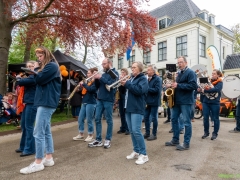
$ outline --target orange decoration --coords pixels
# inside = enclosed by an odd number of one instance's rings
[[[64,70],[62,70],[61,73],[62,76],[67,77],[68,75],[68,71]]]
[[[58,68],[60,68],[60,71],[66,70],[66,66],[62,65]]]

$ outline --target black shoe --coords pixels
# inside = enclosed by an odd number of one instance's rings
[[[20,157],[30,156],[31,155],[35,155],[33,153],[27,154],[22,154],[24,153],[20,154]]]
[[[190,146],[185,144],[181,145],[177,145],[176,147],[176,150],[182,151],[187,150],[191,147]]]
[[[179,145],[179,142],[169,141],[170,142],[165,142],[165,146],[175,146]]]
[[[165,123],[163,124],[170,123],[170,120],[167,120],[163,122]]]
[[[130,133],[131,132],[127,131],[126,130],[125,135],[130,135]]]
[[[240,131],[235,128],[234,129],[229,131],[231,133],[240,133]]]
[[[205,138],[209,137],[209,133],[204,133],[204,136],[203,134],[202,139],[207,139]]]
[[[22,150],[18,149],[16,149],[15,152],[18,153],[22,153]]]
[[[119,130],[118,132],[117,130],[117,134],[122,134],[126,132],[124,131]]]
[[[216,140],[217,136],[217,135],[213,133],[211,139],[212,140]]]
[[[144,134],[144,139],[148,139],[146,138],[150,137],[150,135]]]
[[[172,128],[169,132],[169,133],[173,133],[173,132]]]
[[[146,139],[149,141],[156,140],[157,138],[157,136],[154,136],[153,134],[151,135]]]

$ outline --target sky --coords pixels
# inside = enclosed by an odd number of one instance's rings
[[[221,24],[227,28],[231,29],[231,27],[239,23],[240,23],[239,12],[239,8],[240,0],[192,0],[201,10],[206,9],[209,13],[210,14],[214,14],[215,16],[215,25]],[[145,3],[145,6],[142,8],[149,10],[149,11],[161,6],[171,1],[172,0],[150,0],[149,5],[148,7]]]

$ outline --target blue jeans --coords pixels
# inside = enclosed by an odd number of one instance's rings
[[[211,119],[214,123],[214,129],[213,133],[217,135],[218,135],[218,133],[220,125],[219,114],[220,108],[220,104],[214,104],[206,103],[202,103],[203,107],[203,112],[204,128],[204,132],[205,134],[209,134],[209,121],[210,111],[212,115],[211,114]]]
[[[131,136],[133,146],[133,150],[138,153],[141,154],[146,155],[146,147],[143,135],[142,136],[141,127],[142,123],[143,115],[139,114],[129,113],[125,113],[127,122]]]
[[[85,118],[87,119],[88,129],[88,134],[93,134],[94,130],[93,125],[94,113],[96,108],[96,104],[89,104],[83,103],[81,107],[80,113],[78,119],[79,128],[79,132],[82,133],[84,132],[84,124]]]
[[[180,114],[179,118],[178,116],[179,129],[180,131],[184,130],[184,120],[182,114]],[[171,112],[172,114],[172,110],[171,108]],[[173,130],[173,125],[172,128]]]
[[[78,116],[80,112],[81,106],[73,106],[71,107],[72,115],[73,116]]]
[[[145,125],[146,135],[150,135],[150,127],[152,121],[153,123],[153,128],[152,133],[155,137],[157,135],[158,121],[158,106],[150,106],[148,105],[145,110],[144,118],[145,122]]]
[[[22,113],[21,118],[21,124],[22,134],[20,142],[20,148],[19,148],[22,152],[24,154],[35,154],[35,140],[33,136],[34,124],[36,116],[36,107],[33,106],[33,104],[26,104]]]
[[[121,124],[120,131],[125,132],[125,131],[129,131],[128,128],[127,124],[124,110],[125,100],[123,99],[119,99],[119,111],[121,120]]]
[[[36,148],[36,158],[38,159],[42,159],[44,156],[44,152],[45,150],[46,154],[52,154],[54,151],[53,140],[51,130],[51,117],[54,112],[57,109],[43,106],[39,106],[37,109],[36,120],[34,131],[35,142]]]
[[[238,103],[236,109],[236,130],[240,131],[240,100],[239,98]]]
[[[113,124],[112,116],[113,108],[113,102],[110,102],[101,100],[97,100],[96,113],[95,124],[96,122],[96,140],[101,141],[102,139],[101,135],[102,133],[102,121],[101,121],[103,113],[103,111],[106,119],[107,125],[107,127],[106,140],[111,140],[112,136]]]
[[[182,112],[182,115],[185,129],[184,140],[183,144],[189,145],[190,143],[191,138],[192,134],[191,116],[192,109],[192,105],[181,105],[177,104],[173,106],[172,111],[172,123],[173,133],[173,137],[172,141],[177,142],[179,142],[179,138],[180,134],[179,133],[180,129],[179,124],[179,117]]]

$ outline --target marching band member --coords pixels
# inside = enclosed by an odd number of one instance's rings
[[[22,134],[19,147],[16,151],[17,153],[21,153],[20,157],[22,157],[27,156],[35,154],[35,140],[33,136],[34,124],[37,110],[35,106],[33,106],[35,93],[36,89],[36,84],[33,73],[32,75],[31,73],[27,78],[23,78],[22,79],[20,75],[15,76],[17,77],[16,85],[23,86],[24,88],[24,92],[23,101],[25,104],[21,117],[21,124]],[[35,61],[29,61],[26,63],[26,67],[34,71],[34,69]]]
[[[82,100],[82,104],[78,119],[79,129],[79,134],[75,137],[73,137],[73,140],[84,140],[85,142],[88,142],[93,140],[93,136],[94,128],[93,124],[94,114],[96,107],[96,89],[97,91],[93,77],[87,84],[82,82],[81,80],[80,85],[83,89],[82,90],[83,99]],[[88,129],[88,136],[85,140],[84,139],[84,122],[85,118],[87,119]],[[92,68],[88,70],[87,75],[88,78],[92,76],[93,76],[93,74],[97,72],[97,68]]]
[[[119,131],[117,132],[118,134],[125,133],[125,135],[129,135],[128,125],[127,124],[124,110],[125,102],[126,88],[122,85],[118,87],[119,94],[119,98],[118,102],[119,104],[119,110],[121,121],[121,126]],[[122,68],[121,71],[121,78],[122,78],[128,75],[128,72],[127,68]]]
[[[96,140],[95,140],[87,145],[90,147],[96,147],[103,146],[102,139],[102,123],[101,121],[103,113],[105,115],[107,123],[107,131],[104,146],[105,149],[110,148],[111,144],[113,125],[113,121],[112,116],[113,110],[113,106],[115,94],[115,89],[111,89],[109,92],[106,88],[106,85],[110,85],[115,82],[119,78],[112,78],[110,74],[108,72],[109,70],[114,72],[118,76],[118,72],[114,69],[116,68],[112,68],[112,61],[107,58],[102,61],[102,65],[105,72],[104,74],[96,74],[94,78],[98,80],[99,84],[98,83],[97,88],[99,85],[97,96],[96,116],[95,120],[96,124]]]
[[[174,105],[172,109],[172,119],[173,137],[171,141],[165,143],[166,146],[177,146],[176,149],[179,150],[186,150],[190,148],[190,141],[192,134],[191,116],[192,110],[192,106],[194,102],[193,95],[193,91],[198,88],[197,87],[197,81],[195,72],[188,68],[187,63],[187,59],[183,56],[182,56],[178,58],[178,66],[181,71],[179,72],[175,82],[171,84],[167,84],[167,86],[175,89],[174,100]],[[179,145],[179,123],[178,119],[181,113],[184,120],[185,132],[183,145]]]
[[[212,88],[210,87],[206,89],[202,89],[202,93],[218,93],[218,96],[214,99],[209,99],[205,94],[203,97],[203,110],[204,128],[204,134],[202,137],[203,140],[209,136],[209,120],[210,112],[212,113],[211,120],[215,121],[214,122],[214,130],[212,134],[211,140],[215,140],[217,138],[220,125],[219,117],[220,105],[221,89],[222,91],[223,83],[221,77],[222,77],[222,73],[219,70],[215,69],[214,69],[212,73],[212,76],[211,83],[214,87]]]
[[[138,160],[134,163],[139,164],[143,164],[147,162],[149,160],[147,155],[145,142],[142,134],[141,131],[142,120],[144,115],[144,111],[146,104],[145,100],[148,90],[148,82],[145,76],[142,72],[144,68],[143,64],[140,62],[133,62],[131,69],[132,69],[132,75],[131,79],[127,80],[121,81],[122,86],[126,87],[127,90],[126,95],[125,107],[126,109],[125,113],[128,126],[132,141],[133,147],[133,152],[125,158],[129,159],[133,159],[138,158]]]
[[[156,140],[157,138],[158,118],[158,107],[160,104],[161,93],[162,87],[162,81],[159,76],[156,75],[156,69],[154,65],[149,65],[147,69],[148,79],[148,90],[146,102],[147,105],[145,109],[144,119],[145,121],[145,129],[146,131],[144,135],[144,138],[150,141],[152,140]],[[153,123],[153,128],[151,136],[150,134],[150,125],[152,121]]]
[[[231,133],[240,133],[240,95],[237,100],[236,109],[236,113],[235,117],[236,121],[236,128],[233,128],[235,129],[228,131]]]
[[[53,140],[51,130],[51,117],[58,105],[61,91],[61,76],[58,63],[55,58],[52,54],[47,48],[43,47],[38,47],[35,51],[37,57],[41,62],[41,64],[37,74],[35,76],[35,80],[37,85],[36,90],[34,101],[34,106],[37,106],[36,122],[35,125],[34,132],[36,151],[35,161],[28,166],[20,170],[20,173],[24,174],[28,174],[40,171],[44,169],[44,166],[53,166],[54,164],[52,155],[54,150]],[[44,159],[44,151],[46,155]]]

